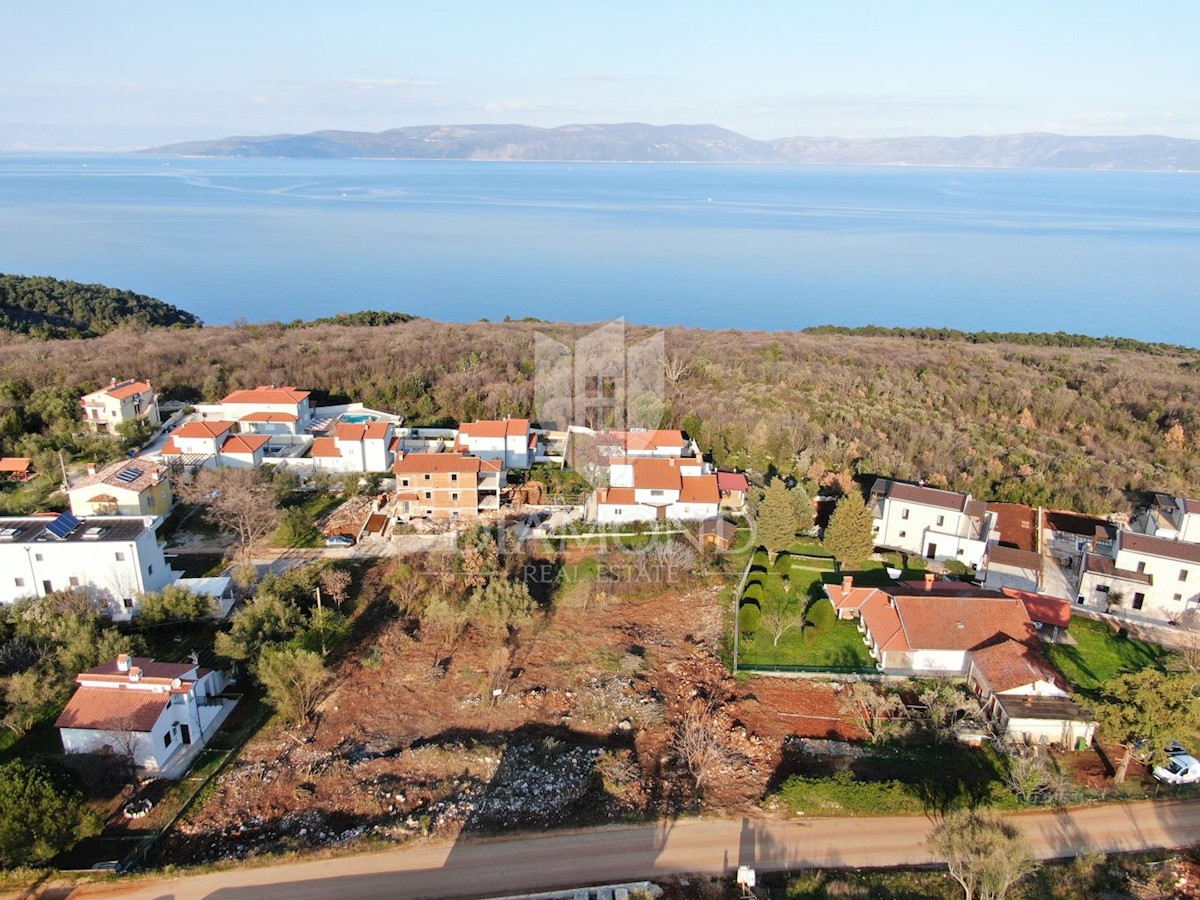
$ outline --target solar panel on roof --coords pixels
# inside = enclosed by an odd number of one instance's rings
[[[139,478],[142,473],[140,471],[130,468],[132,469],[125,469],[115,476],[115,480],[125,484],[129,484]]]
[[[80,520],[67,511],[60,514],[48,525],[46,530],[59,539],[63,539],[81,524]]]

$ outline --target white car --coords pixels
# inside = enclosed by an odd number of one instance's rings
[[[1168,784],[1188,784],[1200,782],[1200,761],[1189,755],[1174,755],[1169,758],[1165,766],[1155,766],[1152,771],[1155,778],[1161,782]]]

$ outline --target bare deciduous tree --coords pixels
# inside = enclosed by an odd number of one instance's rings
[[[1037,748],[1009,743],[1001,746],[1005,756],[1005,780],[1013,793],[1026,803],[1061,803],[1065,790],[1064,780]]]
[[[328,568],[321,571],[319,578],[322,590],[339,611],[348,596],[348,592],[352,579],[350,573],[342,569]]]
[[[904,706],[899,696],[887,693],[866,682],[855,682],[842,690],[839,700],[843,712],[851,717],[868,735],[871,741],[878,741],[893,730],[904,714]]]
[[[719,728],[718,718],[712,707],[694,707],[688,711],[678,728],[672,743],[674,752],[687,768],[695,783],[697,793],[701,795],[722,766],[729,761],[730,754]]]
[[[244,558],[251,546],[272,532],[279,521],[279,504],[269,482],[256,469],[242,468],[201,468],[193,478],[178,485],[177,492],[186,502],[203,504],[205,519],[222,529],[233,533],[238,539],[238,556]]]

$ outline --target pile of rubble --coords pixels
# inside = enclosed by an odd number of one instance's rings
[[[367,519],[375,509],[375,498],[367,496],[355,496],[349,498],[317,523],[319,529],[324,535],[343,534],[357,536]]]

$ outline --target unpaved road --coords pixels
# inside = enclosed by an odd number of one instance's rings
[[[755,819],[682,820],[654,825],[604,828],[489,841],[475,840],[258,868],[247,867],[199,876],[65,890],[48,889],[24,896],[46,898],[130,898],[134,900],[319,900],[474,898],[572,886],[618,882],[688,872],[720,875],[746,863],[763,870],[814,867],[879,867],[936,862],[923,845],[932,821],[924,817],[898,818],[826,818],[784,822]],[[1200,802],[1159,802],[1103,805],[1079,810],[1026,813],[1009,818],[1027,835],[1038,857],[1069,856],[1088,849],[1110,852],[1183,846],[1200,841]]]

